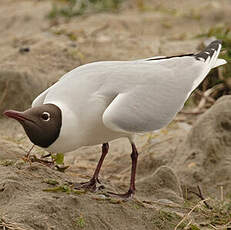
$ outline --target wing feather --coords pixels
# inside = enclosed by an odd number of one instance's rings
[[[208,73],[216,64],[217,59],[221,46],[220,41],[215,41],[208,46],[205,50],[195,55],[189,55],[177,57],[154,59],[146,61],[154,66],[148,70],[149,66],[142,66],[143,63],[137,64],[135,72],[127,70],[131,74],[137,75],[133,79],[134,82],[128,81],[126,76],[126,83],[130,89],[125,90],[117,95],[117,96],[107,108],[103,115],[103,123],[109,128],[116,131],[132,133],[137,132],[145,132],[159,129],[167,125],[182,108],[185,102],[195,88],[201,83]],[[146,81],[141,81],[139,75],[142,75]],[[116,81],[112,87],[116,88]],[[141,69],[142,73],[138,71]]]

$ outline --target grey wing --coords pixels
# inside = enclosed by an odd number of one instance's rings
[[[210,70],[215,65],[221,46],[219,42],[214,42],[202,52],[196,55],[183,57],[176,57],[165,60],[164,58],[160,60],[153,60],[153,65],[159,68],[151,69],[145,73],[146,82],[138,82],[138,85],[134,84],[131,90],[128,90],[118,94],[105,111],[103,115],[103,123],[109,128],[116,131],[132,133],[137,132],[145,132],[162,128],[166,125],[173,119],[177,112],[181,110],[185,102],[192,92],[206,76]],[[145,67],[141,65],[141,69]],[[138,70],[137,68],[137,74],[139,75]],[[138,76],[133,79],[138,79]]]
[[[168,124],[172,120],[175,115],[182,107],[184,103],[188,96],[188,92],[189,92],[193,84],[186,84],[181,88],[172,82],[168,85],[169,84],[162,85],[162,87],[152,87],[149,85],[145,85],[132,91],[125,93],[118,94],[105,111],[103,115],[103,121],[106,126],[112,130],[132,133],[137,132],[145,132],[159,129]]]

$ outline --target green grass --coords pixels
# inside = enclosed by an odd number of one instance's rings
[[[53,179],[44,179],[43,182],[50,185],[58,185],[59,183],[59,182]]]
[[[164,210],[159,210],[159,211],[154,217],[153,215],[152,221],[153,225],[159,229],[174,229],[177,224],[179,223],[182,218],[183,217],[178,216],[177,214],[173,212],[169,212]],[[182,223],[179,227],[178,230],[183,229],[186,225],[186,223]]]
[[[62,192],[68,194],[72,194],[81,195],[86,193],[86,191],[84,190],[76,190],[72,188],[72,187],[65,184],[64,185],[60,185],[55,187],[51,187],[43,189],[44,192],[51,192],[55,193]],[[58,181],[56,184],[55,182],[57,181],[48,180],[44,180],[44,183],[46,183],[50,185],[54,185],[52,186],[58,185]]]
[[[81,216],[76,219],[76,223],[79,228],[84,228],[86,225],[86,223],[83,217],[84,216]]]
[[[231,229],[231,201],[227,199],[224,201],[212,198],[207,199],[211,208],[207,208],[202,201],[195,203],[195,201],[193,201],[185,200],[184,206],[185,210],[189,210],[185,213],[190,213],[184,221],[183,224],[188,224],[191,218],[191,220],[193,220],[190,224],[188,229],[193,230],[197,230],[206,227],[206,229]],[[193,210],[193,212],[190,211]]]
[[[68,18],[74,17],[75,16],[79,16],[85,13],[99,12],[106,11],[116,11],[118,10],[120,5],[123,0],[56,0],[56,1],[53,5],[51,10],[48,15],[49,18],[57,18],[58,16],[62,16]]]
[[[212,224],[214,226],[222,226],[226,225],[226,224],[231,222],[231,201],[224,203],[221,202],[215,205],[213,209],[214,210],[211,210],[208,216],[209,216],[210,224]]]
[[[0,164],[1,166],[5,166],[8,167],[6,166],[11,166],[15,164],[15,161],[6,159],[7,160],[0,160]]]

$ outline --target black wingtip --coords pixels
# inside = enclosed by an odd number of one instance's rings
[[[222,45],[222,40],[214,40],[202,51],[196,54],[191,53],[189,54],[178,55],[170,56],[155,58],[150,58],[145,61],[151,61],[164,60],[174,58],[181,57],[194,56],[195,58],[195,59],[199,60],[203,59],[205,61],[208,59],[206,58],[213,56],[214,52],[219,48],[219,45]]]
[[[195,58],[198,60],[204,59],[202,60],[206,61],[208,57],[212,57],[214,53],[214,52],[218,50],[220,45],[222,45],[222,41],[220,40],[217,40],[213,41],[202,51],[197,54],[195,54]]]
[[[215,40],[211,42],[206,48],[212,45],[221,44],[222,46],[222,40]]]

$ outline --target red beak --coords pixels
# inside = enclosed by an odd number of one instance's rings
[[[29,120],[24,116],[23,117],[23,112],[19,112],[12,110],[8,110],[3,113],[3,114],[8,117],[13,118],[19,121]]]

